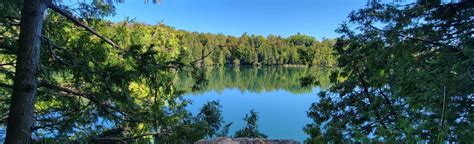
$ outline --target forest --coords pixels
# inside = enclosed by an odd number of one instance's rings
[[[81,2],[74,7],[68,7],[62,1],[40,0],[5,0],[0,3],[0,129],[6,131],[5,144],[16,143],[102,142],[107,141],[141,143],[191,143],[201,139],[209,139],[221,136],[236,137],[268,137],[257,128],[258,114],[252,109],[244,118],[246,125],[234,134],[228,133],[232,122],[224,121],[219,101],[210,101],[201,108],[199,113],[193,114],[185,108],[192,102],[182,97],[185,92],[199,92],[209,89],[220,91],[224,87],[232,87],[258,92],[275,89],[283,89],[296,93],[307,91],[309,86],[322,86],[319,98],[308,109],[307,113],[312,122],[301,128],[308,136],[304,143],[350,143],[354,142],[407,143],[423,142],[434,143],[455,142],[474,143],[474,19],[474,2],[467,0],[445,2],[438,0],[419,0],[411,2],[381,2],[377,0],[368,0],[364,8],[351,12],[337,30],[341,37],[318,40],[314,37],[299,33],[286,37],[275,35],[262,36],[245,33],[238,37],[229,35],[186,31],[177,29],[163,23],[147,24],[130,19],[119,22],[108,21],[106,17],[115,15],[115,5],[120,5],[123,1],[94,0],[90,2]],[[294,69],[282,69],[264,66],[292,67]],[[302,87],[291,87],[299,83]],[[271,73],[261,73],[262,69]],[[159,3],[155,0],[148,3]]]
[[[164,49],[169,49],[179,47],[181,54],[180,58],[189,63],[196,63],[196,65],[215,66],[234,65],[232,66],[247,65],[328,65],[330,66],[334,64],[335,59],[332,53],[332,46],[336,41],[333,39],[323,39],[321,42],[310,36],[298,33],[287,38],[274,35],[270,35],[266,37],[259,35],[250,35],[245,33],[238,37],[221,34],[190,32],[182,30],[177,30],[162,23],[155,25],[149,25],[128,20],[123,22],[115,23],[108,23],[112,26],[110,32],[114,34],[111,39],[119,41],[119,44],[125,46],[146,45],[151,48]],[[152,43],[159,39],[167,39],[170,43]],[[158,38],[157,36],[160,32],[165,36]]]

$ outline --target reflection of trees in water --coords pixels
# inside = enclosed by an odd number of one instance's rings
[[[319,86],[323,89],[329,87],[329,78],[330,70],[323,68],[312,67],[314,68],[299,67],[266,66],[259,67],[241,66],[239,67],[208,67],[204,69],[205,76],[208,82],[199,92],[209,91],[213,90],[214,91],[221,92],[226,88],[236,88],[243,92],[247,91],[260,93],[265,91],[284,90],[294,93],[306,93],[311,91],[312,87],[301,87],[300,83],[300,79],[306,75],[310,74],[315,76],[320,85]],[[184,73],[179,72],[176,81],[177,87],[189,92],[193,84],[194,86],[194,80],[189,76]]]

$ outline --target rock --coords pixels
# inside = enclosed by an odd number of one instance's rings
[[[300,144],[300,142],[293,140],[272,140],[261,138],[233,138],[223,137],[219,137],[212,140],[200,140],[194,143],[195,144]]]

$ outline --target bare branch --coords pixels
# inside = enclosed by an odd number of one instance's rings
[[[197,62],[205,59],[206,58],[216,50],[218,48],[215,48],[212,50],[204,56],[199,59],[192,61],[191,64],[193,64]]]

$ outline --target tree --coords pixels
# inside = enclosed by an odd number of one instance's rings
[[[40,43],[41,39],[39,37],[42,33],[43,19],[44,13],[47,8],[47,4],[45,0],[36,0],[29,3],[24,2],[22,10],[22,14],[20,22],[20,34],[18,42],[19,43],[17,57],[15,76],[11,103],[8,120],[6,143],[31,143],[31,127],[33,123],[33,115],[35,99],[37,93],[36,90],[38,83],[37,76],[39,73]]]
[[[173,128],[174,133],[169,133],[169,135],[162,135],[158,136],[160,141],[158,142],[167,143],[165,142],[172,143],[190,143],[206,138],[212,138],[219,135],[225,134],[225,131],[227,131],[231,123],[227,124],[223,127],[221,126],[224,122],[221,114],[220,105],[218,101],[209,101],[203,106],[198,114],[194,118],[189,112],[185,117],[185,119],[182,119],[177,127]]]
[[[338,70],[332,74],[331,79],[333,85],[330,89],[319,94],[320,100],[312,105],[307,115],[315,121],[305,127],[305,132],[311,136],[306,141],[310,143],[319,141],[332,142],[404,142],[413,143],[419,141],[427,141],[435,143],[440,143],[444,141],[457,142],[472,142],[472,132],[474,128],[472,124],[474,109],[470,106],[474,103],[472,86],[474,81],[470,78],[468,67],[472,64],[472,21],[469,17],[474,11],[472,2],[468,1],[451,2],[431,1],[418,1],[406,4],[394,3],[387,4],[375,1],[369,1],[367,7],[351,13],[349,22],[342,25],[337,31],[343,34],[337,41],[334,50],[339,56],[337,62]]]
[[[246,115],[244,119],[246,122],[247,123],[245,127],[243,129],[235,131],[234,137],[240,138],[238,137],[249,138],[267,138],[268,136],[262,133],[258,130],[258,123],[257,125],[258,117],[257,112],[254,110],[250,110],[250,115]]]
[[[223,122],[223,117],[222,119],[221,113],[220,106],[218,101],[213,101],[206,103],[201,109],[200,113],[197,116],[198,119],[202,121],[205,121],[209,128],[209,132],[208,130],[207,135],[209,137],[213,137],[217,132],[221,126]]]
[[[296,33],[298,34],[288,37],[288,42],[289,40],[290,44],[297,46],[300,46],[309,47],[316,41],[314,37],[309,36],[300,34],[301,33]]]
[[[219,132],[215,135],[218,137],[228,137],[228,135],[230,127],[233,123],[231,122],[232,123],[228,123],[222,127],[222,129],[218,131]]]
[[[40,72],[40,43],[42,34],[43,22],[44,24],[43,18],[47,8],[49,8],[63,15],[76,24],[82,27],[103,39],[115,47],[119,47],[115,43],[99,34],[94,30],[86,26],[57,6],[50,0],[35,0],[28,2],[23,2],[21,10],[19,44],[17,54],[17,59],[11,104],[8,119],[6,143],[30,143],[31,139],[31,130],[33,123],[34,106],[37,92],[38,82],[38,76]],[[19,4],[21,2],[14,1],[6,4]]]

